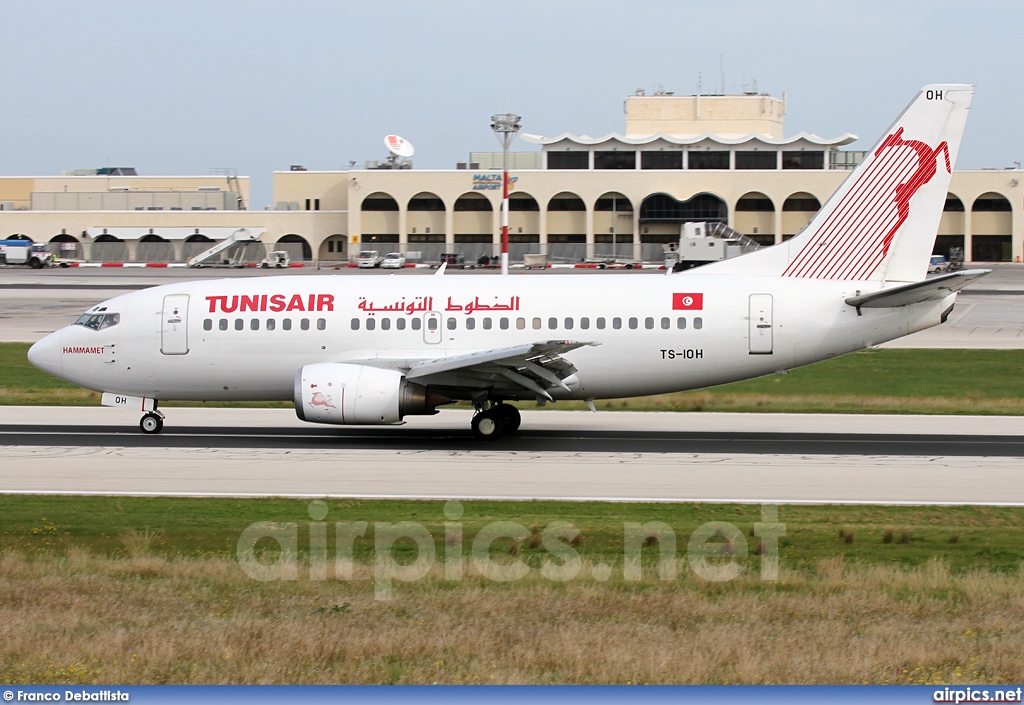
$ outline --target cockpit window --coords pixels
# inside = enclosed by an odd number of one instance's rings
[[[74,325],[79,325],[94,330],[103,330],[117,325],[120,321],[120,314],[116,313],[86,313],[77,320]]]

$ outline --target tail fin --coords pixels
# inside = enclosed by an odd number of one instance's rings
[[[782,246],[751,255],[743,271],[804,278],[911,282],[924,279],[973,93],[971,85],[930,85],[923,88],[877,144],[826,203],[802,233]]]

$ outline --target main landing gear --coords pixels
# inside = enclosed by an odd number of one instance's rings
[[[164,424],[164,415],[158,411],[152,411],[145,414],[140,421],[140,428],[143,433],[148,434],[156,434],[161,432]]]
[[[517,431],[521,423],[521,416],[519,410],[510,404],[500,403],[486,408],[479,409],[477,414],[473,417],[471,426],[474,434],[478,440],[495,440],[506,434],[512,434]]]

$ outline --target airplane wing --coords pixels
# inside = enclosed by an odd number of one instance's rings
[[[888,288],[868,294],[848,298],[844,301],[849,305],[861,308],[878,308],[901,307],[935,299],[940,299],[967,286],[972,281],[991,272],[991,270],[966,270],[933,277],[922,281]]]
[[[562,354],[581,347],[598,345],[592,342],[559,340],[550,340],[458,355],[419,362],[412,366],[406,376],[410,381],[442,387],[468,387],[494,390],[511,398],[535,397],[539,402],[553,400],[548,390],[555,388],[569,389],[564,380],[578,371]]]

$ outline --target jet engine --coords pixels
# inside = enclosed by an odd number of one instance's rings
[[[428,391],[427,387],[406,381],[402,372],[356,364],[334,363],[317,363],[304,366],[296,374],[294,393],[295,410],[299,419],[310,422],[343,425],[366,424],[394,424],[407,415],[428,415],[437,413],[435,407],[452,400]]]

